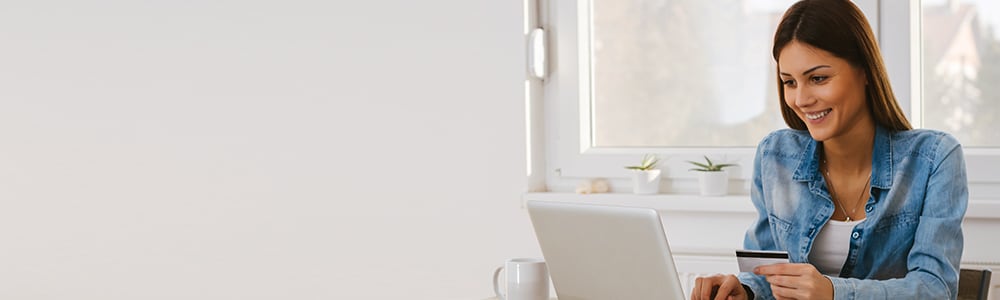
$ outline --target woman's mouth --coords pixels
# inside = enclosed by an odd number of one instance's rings
[[[810,113],[806,113],[804,114],[807,119],[814,121],[821,119],[829,114],[832,110],[833,109],[826,109],[826,110]]]

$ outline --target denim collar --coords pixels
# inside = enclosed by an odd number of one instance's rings
[[[872,180],[871,184],[872,188],[887,189],[891,187],[893,168],[892,161],[892,132],[879,125],[876,125],[875,135],[873,147],[872,162]],[[810,138],[800,157],[800,162],[793,176],[793,180],[800,181],[816,181],[820,179],[819,170],[818,142]]]

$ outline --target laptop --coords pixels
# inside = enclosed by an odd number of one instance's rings
[[[685,299],[659,215],[655,209],[538,201],[528,201],[527,206],[533,226],[559,300],[589,300],[622,299],[640,300],[651,299]]]

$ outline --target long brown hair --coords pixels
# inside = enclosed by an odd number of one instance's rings
[[[863,70],[868,81],[866,87],[866,101],[870,112],[877,123],[891,130],[908,130],[912,128],[898,104],[892,91],[878,45],[868,22],[858,7],[848,0],[803,0],[796,3],[785,12],[775,34],[772,52],[774,60],[778,61],[780,52],[789,42],[798,41],[828,52]],[[785,102],[785,97],[781,77],[777,76],[778,92],[782,115],[787,125],[792,129],[806,130],[805,124]]]

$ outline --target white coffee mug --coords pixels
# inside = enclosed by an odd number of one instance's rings
[[[506,261],[504,265],[497,268],[494,273],[493,280],[493,285],[497,298],[501,300],[549,300],[549,280],[547,267],[544,260],[536,258],[514,258]],[[506,293],[501,293],[499,280],[501,271],[505,271],[505,277]]]

